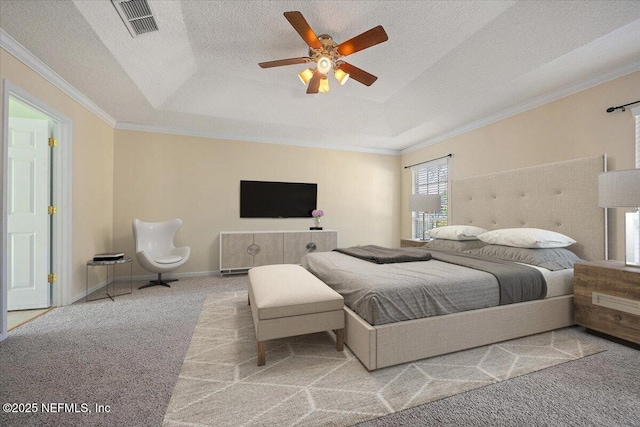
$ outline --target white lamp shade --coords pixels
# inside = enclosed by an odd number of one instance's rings
[[[629,169],[602,173],[598,177],[598,185],[599,207],[640,207],[640,169]]]
[[[441,196],[439,195],[415,194],[409,195],[409,210],[413,212],[425,212],[432,213],[437,212],[441,210]]]

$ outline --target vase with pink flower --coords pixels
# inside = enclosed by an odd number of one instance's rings
[[[323,210],[318,209],[314,209],[311,213],[311,215],[314,219],[315,225],[314,227],[310,227],[311,230],[320,230],[324,229],[320,226],[320,218],[325,215],[324,214]]]

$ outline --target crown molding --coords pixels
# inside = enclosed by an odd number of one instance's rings
[[[0,47],[4,49],[106,123],[112,127],[118,129],[222,139],[296,146],[398,156],[408,154],[423,148],[483,127],[493,123],[530,110],[606,82],[640,70],[640,59],[610,71],[604,72],[589,78],[492,115],[457,128],[401,150],[372,148],[366,147],[330,145],[318,143],[304,143],[283,139],[260,138],[225,134],[214,132],[123,122],[119,122],[103,110],[12,37],[0,27]]]
[[[322,148],[346,151],[391,155],[400,156],[400,150],[370,148],[366,147],[327,145],[319,143],[303,143],[282,139],[278,140],[263,138],[253,138],[241,136],[194,130],[123,122],[119,122],[99,107],[11,36],[0,28],[0,47],[4,49],[70,97],[113,128],[119,129],[190,136],[274,144],[299,146],[313,148]]]
[[[116,120],[99,107],[83,94],[32,53],[2,29],[0,27],[0,47],[4,49],[59,89],[64,93],[112,127],[116,127]]]
[[[610,71],[603,72],[589,78],[546,94],[527,102],[518,105],[495,114],[473,122],[444,133],[412,146],[405,148],[399,152],[403,155],[416,151],[420,149],[449,139],[474,130],[481,128],[490,124],[530,110],[568,96],[620,77],[627,75],[640,70],[640,60],[636,60],[628,64]]]
[[[292,141],[285,138],[274,139],[232,135],[215,132],[194,130],[161,126],[141,124],[118,121],[115,128],[121,130],[126,130],[168,134],[219,139],[271,144],[336,150],[342,151],[357,152],[398,156],[401,154],[400,150],[372,148],[368,147],[349,146],[345,146],[317,143],[304,143],[297,141]]]

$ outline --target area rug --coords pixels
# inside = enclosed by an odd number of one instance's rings
[[[267,345],[266,366],[257,367],[257,348],[253,323],[246,292],[212,294],[205,301],[166,413],[162,426],[297,426],[346,426],[506,380],[600,352],[600,348],[556,331],[541,334],[368,372],[348,348],[341,352],[336,351],[334,334],[327,332],[270,341]]]

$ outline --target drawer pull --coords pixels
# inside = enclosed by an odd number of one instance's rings
[[[592,304],[637,315],[640,315],[640,301],[633,300],[596,292],[592,292]]]
[[[248,254],[254,256],[260,253],[261,249],[259,245],[253,244],[249,246],[248,245],[247,252]]]
[[[309,253],[314,252],[317,248],[316,244],[313,242],[309,242],[306,246],[306,251]]]

